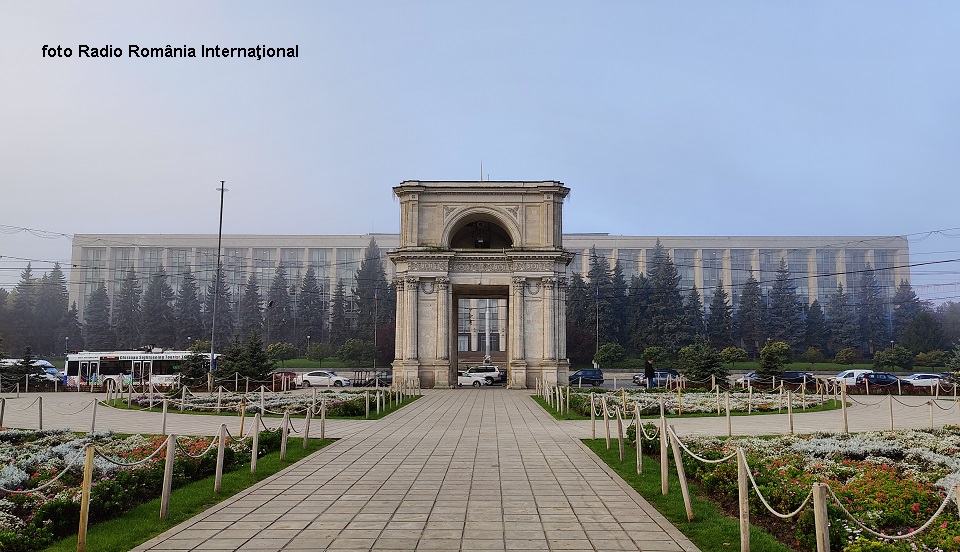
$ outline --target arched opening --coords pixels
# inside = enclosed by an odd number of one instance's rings
[[[462,220],[461,225],[454,233],[450,243],[450,249],[509,249],[513,247],[513,242],[509,233],[505,229],[482,214]]]

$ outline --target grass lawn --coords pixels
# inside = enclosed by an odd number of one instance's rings
[[[620,463],[618,447],[614,445],[607,451],[604,439],[584,441],[600,458],[704,552],[727,552],[740,549],[739,520],[726,515],[711,501],[699,495],[697,484],[690,482],[694,521],[688,521],[675,469],[670,472],[670,490],[667,496],[661,495],[660,463],[648,456],[643,457],[643,474],[636,474],[636,450],[626,447],[625,461]],[[789,548],[761,528],[751,525],[751,549],[766,552],[792,552]]]
[[[282,462],[277,451],[258,459],[256,474],[250,474],[250,462],[242,464],[232,471],[223,474],[221,491],[215,494],[213,490],[214,476],[190,483],[173,491],[171,495],[168,520],[159,520],[160,498],[155,499],[138,506],[121,517],[89,526],[86,549],[99,552],[124,552],[142,543],[285,468],[330,444],[333,440],[310,439],[307,449],[301,447],[302,440],[296,439],[288,443],[286,459]],[[72,552],[77,550],[77,537],[73,536],[54,543],[46,551]]]

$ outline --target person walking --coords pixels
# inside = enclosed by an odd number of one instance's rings
[[[649,389],[653,387],[653,381],[655,374],[654,364],[652,359],[647,359],[644,369],[644,376],[647,382],[647,388]]]

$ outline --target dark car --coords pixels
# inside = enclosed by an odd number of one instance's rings
[[[881,386],[895,386],[899,384],[902,388],[913,387],[913,385],[909,382],[901,380],[892,374],[883,372],[872,372],[863,374],[857,378],[857,384],[865,385],[865,384]]]
[[[392,386],[393,378],[392,372],[378,371],[376,374],[362,381],[358,386],[367,387],[388,387]]]
[[[654,373],[654,377],[651,383],[651,387],[662,387],[679,379],[679,373],[675,370],[671,368],[657,368]],[[647,384],[646,380],[643,374],[635,374],[633,377],[634,384],[641,386],[646,386]]]
[[[816,378],[812,373],[800,371],[784,371],[782,375],[777,380],[787,384],[800,385],[805,384],[803,383],[811,384],[815,382]]]
[[[597,385],[604,383],[604,378],[602,370],[598,369],[581,369],[569,375],[569,383],[578,385],[582,384]]]

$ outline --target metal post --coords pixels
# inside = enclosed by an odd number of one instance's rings
[[[217,314],[218,299],[220,288],[221,269],[220,265],[221,259],[223,211],[224,195],[227,190],[225,187],[225,181],[221,180],[221,186],[216,190],[220,191],[220,212],[218,232],[217,260],[216,267],[214,287],[214,297],[211,320],[211,335],[210,364],[208,378],[208,389],[212,390],[212,373],[214,369],[215,359],[214,351],[215,343],[216,314]]]

